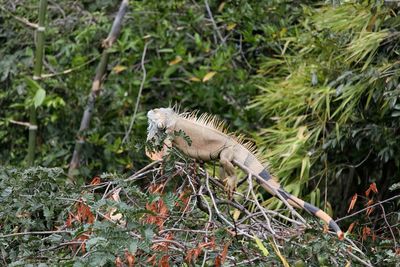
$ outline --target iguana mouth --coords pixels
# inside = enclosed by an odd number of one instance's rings
[[[158,141],[159,138],[157,138],[159,134],[163,133],[162,132],[157,126],[157,122],[155,116],[155,114],[153,110],[151,110],[147,113],[148,121],[148,127],[147,131],[148,133],[147,137],[147,141],[151,140],[156,137],[157,141]]]

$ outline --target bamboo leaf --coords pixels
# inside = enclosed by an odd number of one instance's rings
[[[290,267],[290,266],[286,259],[281,253],[279,249],[275,244],[272,239],[271,241],[270,239],[270,243],[274,250],[276,254],[280,259],[284,267]]]
[[[255,238],[256,243],[258,247],[265,257],[267,257],[269,255],[269,251],[267,249],[263,244],[261,240],[257,237],[255,235],[254,239]]]

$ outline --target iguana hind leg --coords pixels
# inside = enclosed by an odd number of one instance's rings
[[[227,191],[229,199],[230,198],[232,198],[233,193],[236,188],[237,180],[237,178],[235,174],[235,168],[232,162],[234,156],[234,152],[232,147],[228,148],[226,148],[221,151],[220,156],[221,172],[220,172],[225,184],[225,190]]]

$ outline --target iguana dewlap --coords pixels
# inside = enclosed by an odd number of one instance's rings
[[[234,165],[240,167],[245,171],[251,174],[262,178],[261,186],[273,195],[279,194],[292,206],[303,209],[313,214],[328,224],[330,228],[336,232],[340,239],[343,237],[343,233],[337,224],[330,216],[320,209],[288,193],[273,179],[267,170],[254,153],[254,147],[249,143],[244,143],[243,138],[234,136],[226,132],[224,125],[213,116],[205,114],[197,117],[195,113],[188,113],[178,114],[171,108],[161,108],[150,110],[147,115],[149,124],[147,140],[159,140],[161,134],[166,132],[167,136],[164,142],[167,150],[172,146],[177,148],[187,156],[204,161],[219,160],[221,167],[221,175],[224,179],[228,194],[231,195],[236,186],[237,180]],[[183,131],[185,135],[189,137],[191,142],[188,142],[183,136],[174,134],[179,131]]]

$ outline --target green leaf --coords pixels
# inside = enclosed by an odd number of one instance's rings
[[[91,238],[86,242],[86,246],[89,251],[90,249],[90,248],[95,246],[95,245],[99,243],[99,244],[103,242],[107,242],[107,238],[106,240],[104,237],[93,237],[95,238]]]
[[[129,251],[131,254],[135,254],[137,250],[138,244],[138,240],[134,240],[130,243],[129,247]]]
[[[34,97],[34,104],[35,108],[36,108],[42,105],[42,104],[44,100],[46,95],[46,91],[42,88],[39,88],[36,92],[35,96]]]
[[[255,235],[255,240],[258,247],[265,257],[269,255],[269,251],[267,249],[263,244],[261,240],[257,237]]]
[[[400,111],[396,111],[394,112],[393,112],[391,116],[394,117],[399,117],[400,115]]]

